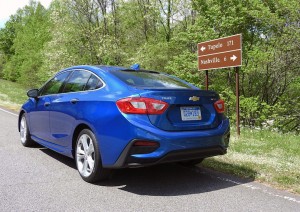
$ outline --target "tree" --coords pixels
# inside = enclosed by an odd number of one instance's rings
[[[49,22],[48,21],[48,14],[45,8],[39,3],[31,1],[29,5],[19,10],[15,16],[12,16],[10,22],[13,23],[12,27],[6,28],[4,29],[14,29],[14,33],[11,37],[5,36],[7,40],[13,40],[13,44],[10,46],[9,51],[3,52],[9,57],[7,62],[4,66],[4,78],[9,79],[13,81],[18,81],[24,84],[29,86],[33,86],[37,84],[38,80],[38,76],[37,74],[43,62],[42,54],[41,53],[45,42],[50,39],[48,31]]]

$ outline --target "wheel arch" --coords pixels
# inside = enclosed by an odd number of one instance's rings
[[[22,109],[19,113],[18,122],[18,130],[20,133],[20,125],[21,119],[24,113],[25,114],[26,113],[25,110]]]

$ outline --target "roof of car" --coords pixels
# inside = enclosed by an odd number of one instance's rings
[[[131,68],[117,66],[113,66],[101,65],[95,65],[94,67],[100,68],[100,69],[104,71],[108,71],[123,70],[129,69]]]
[[[137,70],[135,70],[130,67],[113,66],[103,65],[79,65],[71,67],[65,69],[61,71],[76,69],[88,69],[92,71],[100,70],[105,72],[118,71],[124,70],[129,71],[140,71],[144,72],[159,73],[159,72],[148,70],[141,69]]]
[[[94,70],[97,69],[103,71],[110,71],[123,70],[130,69],[130,68],[115,66],[99,65],[77,65],[75,66],[69,67],[61,71],[63,71],[73,69],[90,69]]]

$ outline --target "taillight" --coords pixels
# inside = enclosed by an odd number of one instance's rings
[[[150,98],[137,97],[133,97],[131,98],[127,98],[118,100],[116,103],[121,112],[128,114],[143,114],[158,115],[164,113],[168,106],[168,103],[158,100]]]
[[[222,99],[219,100],[214,103],[215,110],[216,108],[217,113],[224,113],[225,111],[225,104],[224,100],[220,100]]]

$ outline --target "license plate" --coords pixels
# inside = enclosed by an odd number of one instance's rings
[[[202,119],[201,114],[201,112],[200,107],[196,106],[194,107],[182,107],[180,108],[181,112],[181,115],[182,121],[191,121],[200,120]]]

